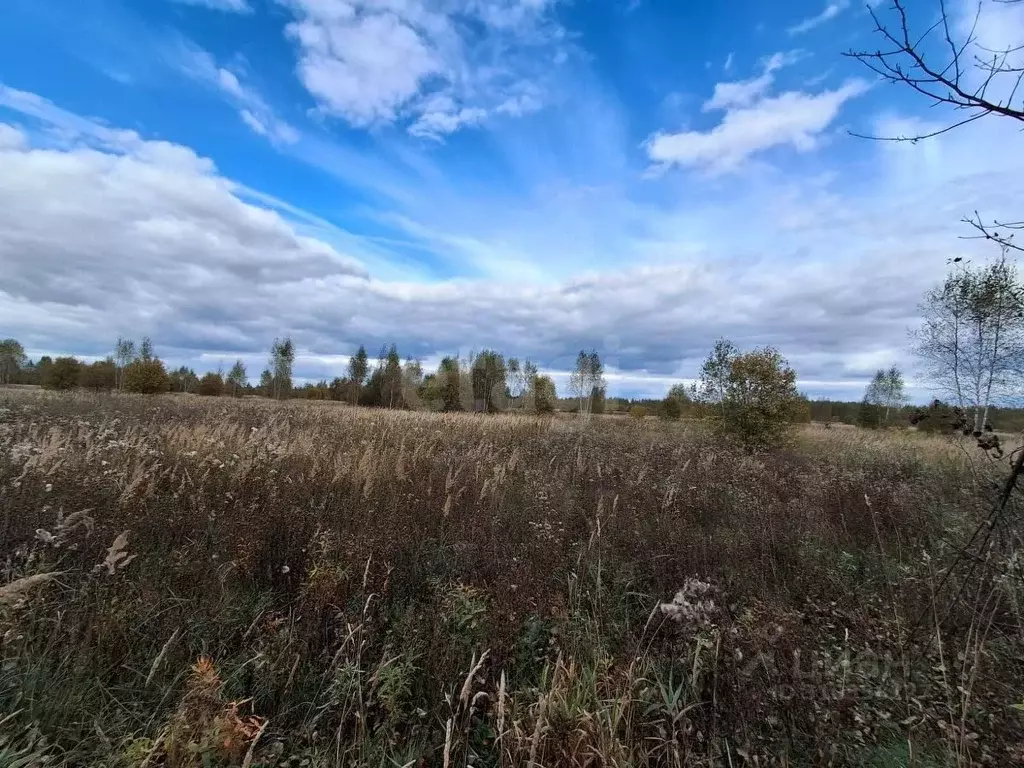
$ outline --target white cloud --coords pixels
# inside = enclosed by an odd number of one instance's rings
[[[713,173],[733,172],[753,155],[775,147],[788,145],[799,151],[809,151],[817,146],[819,136],[835,119],[844,103],[865,91],[867,86],[859,81],[851,81],[837,89],[814,94],[793,91],[762,99],[749,106],[744,102],[732,101],[744,105],[729,109],[720,123],[709,131],[685,131],[677,133],[658,133],[646,142],[647,155],[657,165],[701,168]],[[732,98],[750,95],[732,92]]]
[[[829,0],[825,8],[817,15],[807,18],[796,24],[787,28],[787,32],[791,35],[796,35],[805,33],[812,30],[836,17],[850,6],[850,0]]]
[[[421,115],[409,128],[409,133],[414,136],[439,140],[448,134],[453,133],[463,126],[478,124],[486,118],[487,110],[475,107],[460,107],[448,94],[436,94],[427,98],[424,102]]]
[[[787,51],[777,52],[761,60],[761,63],[765,72],[773,73],[784,67],[793,65],[801,60],[806,55],[803,50],[797,49]]]
[[[237,107],[242,121],[255,132],[276,142],[291,144],[298,140],[299,132],[285,121],[279,118],[256,89],[244,85],[235,73],[223,67],[218,67],[213,57],[208,51],[182,44],[176,52],[174,57],[183,73],[220,91]]]
[[[537,82],[547,76],[539,52],[547,51],[556,62],[565,60],[564,32],[553,21],[549,11],[555,0],[286,0],[297,16],[286,32],[299,48],[298,75],[321,109],[358,127],[402,121],[414,135],[436,138],[466,125],[475,125],[491,114],[513,115],[534,109],[540,100]],[[441,98],[450,106],[439,110],[435,106]]]
[[[18,149],[25,145],[27,139],[24,133],[15,126],[4,123],[0,123],[0,150],[5,149]]]
[[[419,92],[422,81],[431,76],[444,77],[445,66],[439,53],[410,25],[393,13],[356,16],[335,22],[326,29],[310,19],[291,26],[291,34],[303,44],[304,52],[299,67],[300,77],[311,93],[330,111],[342,116],[355,125],[366,125],[378,120],[391,121],[395,119],[397,110]]]
[[[425,112],[409,127],[409,133],[414,136],[439,140],[445,135],[453,133],[463,126],[480,124],[487,116],[486,110],[474,107],[470,108],[464,108],[449,111],[441,110],[436,110]]]
[[[731,51],[727,56],[727,57],[724,63],[723,68],[726,72],[730,71],[732,67],[734,59],[734,55]]]
[[[166,319],[187,326],[199,320],[186,306],[190,296],[211,310],[218,294],[225,303],[252,301],[275,285],[279,287],[292,282],[361,280],[366,273],[362,265],[320,241],[301,235],[277,212],[242,201],[234,184],[218,175],[212,162],[179,145],[146,140],[130,132],[118,132],[117,147],[95,142],[105,128],[82,134],[54,108],[48,115],[73,143],[64,148],[34,148],[26,144],[4,146],[0,151],[0,260],[5,277],[0,302],[8,312],[26,302],[41,308],[63,306],[64,321],[95,322],[108,331],[141,323],[155,332]],[[44,313],[31,313],[16,322],[30,332],[49,323]],[[4,104],[18,103],[18,93],[3,89]],[[228,338],[240,333],[222,326],[210,331]],[[76,333],[89,333],[80,324]]]
[[[963,41],[973,35],[973,43],[969,45],[961,57],[961,63],[966,69],[962,84],[970,91],[980,88],[991,72],[986,69],[995,61],[1000,71],[983,88],[985,98],[1014,109],[1024,109],[1024,93],[1019,86],[1019,74],[1024,68],[1024,48],[1020,45],[1024,37],[1024,4],[1017,2],[1003,2],[996,0],[981,0],[977,2],[958,0],[949,10],[957,34]]]
[[[712,98],[702,105],[702,112],[726,109],[732,107],[745,107],[762,97],[774,83],[774,73],[780,69],[796,62],[802,55],[800,51],[789,51],[787,52],[778,52],[762,60],[762,74],[754,78],[743,81],[716,83]],[[726,67],[727,71],[733,55],[731,53]]]
[[[177,2],[190,5],[202,6],[214,10],[238,13],[249,13],[253,11],[246,0],[173,0]]]
[[[268,135],[268,131],[265,125],[248,110],[243,108],[240,112],[240,116],[245,124],[251,128],[256,133],[263,136]]]
[[[732,107],[745,107],[760,98],[770,87],[774,81],[773,74],[767,72],[755,78],[743,81],[716,83],[712,98],[703,104],[702,109],[704,112],[725,109]]]
[[[222,89],[229,94],[239,99],[245,99],[246,96],[236,75],[228,70],[222,68],[217,70],[217,82]]]

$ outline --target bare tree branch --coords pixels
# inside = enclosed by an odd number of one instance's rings
[[[876,136],[861,134],[854,132],[849,132],[853,137],[877,141],[904,142],[915,143],[919,141],[935,137],[965,125],[985,116],[985,113],[978,113],[970,117],[942,128],[929,133],[919,134],[911,136]]]
[[[1020,231],[1024,231],[1024,221],[1002,222],[994,219],[991,223],[984,222],[976,210],[972,217],[967,217],[962,221],[973,227],[979,234],[971,236],[963,236],[962,239],[968,239],[989,240],[1003,247],[1024,252],[1024,242],[1014,242],[1014,233]]]
[[[887,82],[902,84],[928,98],[934,106],[945,105],[969,112],[968,116],[936,129],[914,135],[874,136],[850,132],[855,137],[881,141],[913,143],[941,135],[990,115],[999,115],[1024,123],[1024,96],[1021,92],[1021,84],[1024,80],[1024,60],[1012,60],[1011,55],[1024,53],[1024,43],[997,49],[987,48],[977,40],[977,31],[982,10],[982,0],[976,4],[969,32],[958,40],[945,0],[938,0],[940,18],[914,39],[904,0],[892,0],[893,24],[886,25],[874,8],[868,8],[877,33],[886,41],[886,50],[851,52],[844,54],[859,61]],[[961,239],[989,240],[1004,248],[1024,252],[1024,243],[1014,243],[1014,232],[1024,230],[1024,221],[984,221],[976,210],[973,216],[962,219],[978,233]],[[929,40],[940,29],[943,43],[937,47],[928,47]],[[991,0],[1006,5],[1020,3],[1024,0]],[[996,96],[989,98],[990,89],[996,92]],[[977,52],[986,54],[982,59]]]
[[[912,32],[904,0],[891,0],[895,19],[891,26],[884,23],[874,8],[868,8],[877,32],[886,42],[886,50],[866,51],[850,51],[844,55],[859,61],[887,82],[903,84],[926,97],[935,105],[943,104],[971,112],[970,116],[941,129],[908,137],[865,137],[907,141],[914,141],[936,136],[990,114],[995,114],[1024,122],[1024,98],[1019,97],[1019,85],[1024,76],[1024,67],[1010,59],[1024,48],[1020,45],[994,50],[979,45],[976,34],[982,6],[979,0],[970,31],[960,40],[956,39],[945,0],[940,0],[940,19],[915,38]],[[925,52],[929,41],[939,29],[946,55],[934,59]],[[973,49],[992,56],[984,59],[972,53]],[[1022,0],[1000,0],[1005,3],[1016,3]],[[997,94],[990,97],[990,90]],[[998,95],[1001,89],[1006,95]]]

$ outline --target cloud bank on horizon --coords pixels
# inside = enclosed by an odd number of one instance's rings
[[[10,0],[0,38],[0,335],[19,338],[32,354],[106,355],[117,335],[151,335],[167,361],[207,370],[240,356],[257,373],[275,336],[290,334],[298,345],[297,375],[308,380],[339,375],[356,347],[390,343],[429,366],[445,355],[492,347],[564,373],[580,348],[596,348],[608,362],[612,394],[661,396],[674,381],[692,378],[715,339],[726,336],[742,347],[773,345],[790,358],[808,395],[857,399],[876,367],[910,363],[906,341],[922,292],[943,277],[949,257],[987,255],[959,221],[976,210],[1009,220],[1024,188],[1024,153],[1006,151],[1021,141],[1014,128],[989,119],[918,145],[867,141],[851,136],[920,133],[943,116],[839,54],[875,44],[865,9],[841,0],[800,0],[781,8],[746,0],[699,8],[660,2],[569,3],[564,0],[162,0],[141,6],[122,0],[84,0],[76,5]],[[1024,40],[1024,7],[984,0],[982,33]]]

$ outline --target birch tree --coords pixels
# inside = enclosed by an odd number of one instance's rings
[[[892,366],[887,370],[879,369],[866,390],[864,401],[869,406],[868,413],[872,410],[878,414],[880,423],[885,426],[889,423],[891,412],[901,407],[906,401],[904,381],[902,373],[897,366]]]
[[[921,306],[923,319],[921,327],[912,332],[915,353],[921,360],[923,373],[935,389],[965,411],[973,414],[974,432],[983,431],[991,405],[1007,404],[1021,394],[1021,375],[1024,370],[1024,312],[1022,287],[1005,248],[999,260],[983,267],[961,266],[949,275],[942,284],[927,293]]]
[[[292,373],[295,354],[294,344],[289,336],[282,339],[275,339],[272,346],[269,367],[271,374],[272,397],[280,399],[289,395],[292,387]]]
[[[507,383],[507,373],[504,359],[497,351],[485,349],[476,356],[471,371],[472,385],[474,401],[478,408],[484,412],[493,413],[502,410],[504,406],[504,395]]]
[[[117,373],[116,388],[123,391],[125,383],[125,371],[128,365],[135,360],[136,356],[135,341],[118,336],[115,346],[115,352],[114,357]]]
[[[155,357],[154,346],[150,337],[146,336],[142,340],[139,347],[138,358],[139,359],[144,362],[151,362]]]
[[[245,387],[248,381],[246,368],[242,359],[237,359],[231,369],[227,377],[227,382],[231,389],[232,396],[237,397]]]
[[[523,387],[521,405],[522,410],[534,409],[536,406],[536,391],[537,393],[536,381],[539,375],[539,371],[538,366],[528,358],[522,362],[521,369],[521,379]]]
[[[596,351],[587,352],[581,349],[577,357],[574,370],[570,373],[569,386],[571,396],[578,400],[578,412],[581,416],[588,417],[592,410],[593,402],[598,390],[604,390],[604,367],[599,355]]]
[[[508,393],[512,404],[519,404],[524,392],[523,371],[518,357],[509,357],[506,363],[506,372]]]
[[[415,409],[419,408],[421,404],[420,394],[424,379],[423,368],[420,361],[412,358],[407,358],[402,369],[402,399],[405,407]]]
[[[361,391],[366,381],[369,369],[368,355],[364,346],[360,345],[356,353],[349,361],[349,380],[351,388],[351,405],[358,405]]]

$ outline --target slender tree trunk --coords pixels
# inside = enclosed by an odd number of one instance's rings
[[[995,322],[992,349],[988,369],[988,378],[984,401],[984,409],[981,426],[976,426],[976,430],[981,430],[988,421],[988,415],[994,378],[1000,357],[1000,340],[1003,318],[1004,275],[1006,251],[1004,247],[999,265]]]
[[[985,316],[981,308],[975,307],[976,316],[975,320],[976,326],[976,350],[975,369],[973,373],[974,401],[974,432],[980,431],[981,427],[979,423],[983,401],[983,380],[986,367],[984,336]]]
[[[961,351],[960,338],[961,327],[960,318],[960,308],[957,308],[954,318],[953,341],[953,372],[955,393],[957,398],[957,405],[963,410],[965,406],[960,374]]]

